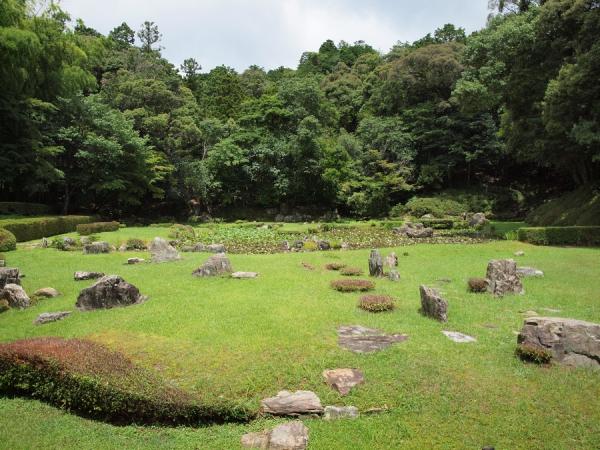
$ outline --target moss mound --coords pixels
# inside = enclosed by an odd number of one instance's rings
[[[600,226],[600,191],[591,187],[584,187],[547,202],[535,209],[526,217],[526,223],[537,226]]]
[[[0,228],[0,252],[16,250],[16,238],[14,234],[7,230]]]

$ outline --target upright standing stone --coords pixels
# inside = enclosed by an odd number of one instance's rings
[[[491,260],[488,264],[487,270],[488,288],[489,292],[496,296],[503,296],[507,294],[522,294],[524,291],[520,278],[517,272],[517,266],[515,261],[511,259],[504,260]]]
[[[396,252],[391,252],[387,257],[386,255],[385,262],[386,266],[387,266],[392,269],[398,266],[398,258],[395,253]]]
[[[164,239],[156,236],[149,246],[149,250],[152,256],[152,263],[159,263],[178,260],[181,258],[177,250]]]
[[[228,274],[232,273],[232,267],[230,262],[228,258],[224,253],[220,253],[212,256],[201,266],[192,273],[195,276],[200,277],[215,276]]]
[[[17,308],[22,309],[26,308],[30,306],[30,299],[23,288],[19,285],[15,284],[6,284],[0,291],[0,300],[5,300],[11,308]]]
[[[369,261],[369,270],[370,276],[379,277],[384,276],[383,264],[383,260],[378,250],[373,249],[370,254]]]
[[[421,308],[421,312],[425,315],[441,322],[447,322],[447,318],[448,304],[446,300],[442,298],[441,294],[437,289],[428,287],[422,285],[420,286]]]
[[[5,284],[16,284],[20,285],[20,276],[18,268],[0,268],[0,289],[4,288]]]

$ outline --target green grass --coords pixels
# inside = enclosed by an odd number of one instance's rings
[[[162,264],[123,265],[128,257],[148,255],[133,252],[95,255],[22,247],[8,254],[9,265],[18,267],[27,275],[22,282],[28,292],[50,285],[64,294],[56,299],[44,300],[27,310],[0,314],[0,341],[43,335],[90,338],[126,353],[141,365],[156,370],[182,388],[192,391],[207,403],[225,399],[257,408],[261,399],[283,390],[306,389],[316,391],[324,405],[353,405],[361,409],[388,406],[389,412],[348,421],[330,422],[313,419],[304,421],[310,430],[310,449],[465,449],[493,445],[498,449],[591,449],[600,441],[600,386],[598,372],[528,365],[515,358],[516,335],[524,319],[519,311],[535,310],[544,315],[543,307],[563,310],[557,315],[600,322],[600,249],[536,247],[510,240],[468,245],[424,244],[394,249],[400,257],[400,283],[377,279],[375,292],[397,298],[395,312],[373,315],[355,307],[360,294],[342,294],[330,288],[328,283],[340,275],[323,268],[327,262],[341,262],[367,270],[368,250],[260,255],[229,255],[235,270],[261,272],[255,280],[197,279],[190,274],[208,255],[188,252],[181,261]],[[0,448],[179,448],[238,449],[241,434],[273,426],[282,420],[265,419],[245,425],[214,426],[202,428],[118,427],[79,418],[34,400],[0,398]],[[151,298],[146,303],[125,308],[82,313],[73,310],[77,293],[92,282],[73,282],[74,270],[95,270],[121,275]],[[467,278],[484,275],[488,259],[509,257],[522,248],[526,254],[518,264],[539,267],[547,275],[542,279],[524,279],[526,295],[494,300],[486,294],[467,294]],[[375,354],[357,355],[337,347],[336,326],[353,323],[410,335],[409,340]],[[440,324],[419,315],[419,284],[439,285],[450,303],[448,324]],[[325,368],[354,367],[362,369],[367,381],[343,398],[325,385],[320,374]],[[168,228],[126,228],[99,236],[114,243],[132,237],[167,236]],[[75,313],[63,321],[36,327],[31,322],[40,312],[70,310]],[[479,339],[475,344],[455,344],[440,333],[444,329],[463,332]],[[302,261],[315,265],[315,272],[302,268]],[[451,283],[437,283],[439,278],[451,278]]]
[[[537,226],[591,226],[600,225],[600,191],[596,188],[586,186],[558,197],[546,202],[528,214],[526,220],[530,225]]]

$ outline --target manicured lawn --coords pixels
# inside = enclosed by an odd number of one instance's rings
[[[401,282],[378,280],[375,292],[397,298],[397,309],[391,313],[371,314],[355,308],[359,294],[342,294],[328,287],[340,275],[322,268],[327,262],[342,262],[367,269],[368,250],[262,255],[229,255],[235,269],[261,272],[255,280],[197,279],[190,274],[208,255],[187,252],[179,262],[130,266],[122,264],[136,252],[84,256],[79,253],[21,247],[8,255],[8,266],[20,268],[26,275],[22,282],[28,292],[49,285],[64,294],[23,311],[11,311],[0,315],[0,342],[34,336],[87,337],[127,353],[140,364],[153,368],[181,387],[194,392],[207,403],[226,400],[258,408],[260,399],[283,390],[315,390],[324,405],[353,405],[362,410],[387,406],[388,412],[348,421],[307,420],[311,449],[465,449],[492,445],[499,449],[591,449],[600,443],[600,373],[592,371],[537,367],[520,362],[514,355],[516,336],[524,318],[520,311],[534,310],[540,313],[600,322],[600,249],[534,247],[511,240],[469,245],[422,244],[394,249],[400,258]],[[118,427],[82,419],[34,400],[0,398],[0,448],[171,448],[238,449],[241,434],[273,426],[278,420],[264,419],[245,425],[228,425],[199,428]],[[77,312],[63,321],[36,327],[30,322],[43,311],[73,310],[78,291],[92,282],[74,282],[71,276],[76,269],[119,274],[151,298],[148,302],[131,307],[93,312]],[[526,295],[500,299],[466,292],[466,280],[472,276],[484,276],[488,259],[509,257],[522,248],[526,254],[518,263],[544,269],[545,279],[525,279]],[[354,324],[409,334],[409,340],[378,353],[360,356],[337,347],[336,326]],[[419,315],[419,284],[439,285],[450,303],[448,324],[440,324]],[[363,370],[367,381],[343,398],[324,384],[321,373],[325,368],[354,367]],[[99,236],[113,242],[132,237],[167,236],[167,228],[131,228]],[[441,330],[460,331],[478,338],[474,344],[456,344],[444,337]],[[315,265],[315,272],[302,268],[302,261]],[[561,309],[560,313],[550,314],[541,308]],[[436,281],[448,277],[451,283]]]

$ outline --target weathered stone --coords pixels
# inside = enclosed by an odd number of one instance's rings
[[[295,240],[293,244],[293,248],[298,249],[296,250],[301,250],[304,246],[304,241],[300,240]]]
[[[250,448],[272,450],[304,450],[307,448],[309,436],[307,427],[301,421],[295,421],[282,424],[271,430],[266,430],[262,432],[245,434],[241,439],[241,445],[245,448]]]
[[[400,275],[398,271],[399,270],[391,269],[388,273],[388,279],[393,282],[396,282],[400,281]]]
[[[360,370],[348,368],[337,369],[325,370],[322,374],[327,384],[332,388],[337,391],[343,396],[347,395],[354,386],[364,383],[364,376]]]
[[[587,367],[600,369],[600,324],[567,318],[545,317],[530,317],[525,320],[517,340],[518,344],[530,346],[549,352],[555,362],[566,366]]]
[[[127,245],[125,244],[121,244],[118,249],[119,252],[126,252],[127,250]]]
[[[385,265],[390,268],[393,268],[398,267],[398,258],[395,253],[396,252],[391,252],[385,259]]]
[[[340,407],[334,406],[326,406],[324,410],[324,419],[327,420],[350,419],[358,418],[359,414],[358,408],[351,406],[344,406]]]
[[[16,284],[20,285],[20,274],[18,268],[8,268],[2,267],[4,268],[0,268],[0,289],[4,287],[7,284]]]
[[[111,249],[109,243],[101,241],[93,242],[91,244],[87,244],[83,246],[83,254],[96,254],[109,253]]]
[[[288,241],[283,241],[280,247],[282,251],[287,252],[291,250],[291,249],[290,245]]]
[[[39,297],[52,298],[57,297],[61,294],[55,289],[50,287],[45,287],[47,288],[41,288],[34,292],[33,296]]]
[[[80,310],[85,311],[97,309],[105,309],[142,303],[147,298],[141,295],[137,287],[127,282],[119,276],[115,275],[109,275],[103,277],[90,287],[84,289],[80,292],[75,306]]]
[[[40,242],[40,247],[43,248],[48,248],[49,246],[49,242],[47,238],[43,237],[41,241]]]
[[[58,312],[50,313],[48,312],[40,314],[33,322],[35,325],[39,325],[57,321],[61,320],[67,317],[71,314],[71,311],[65,311],[63,312]]]
[[[191,251],[196,252],[222,253],[226,253],[226,247],[222,244],[207,244],[197,243],[192,247]]]
[[[475,213],[470,217],[468,222],[470,227],[476,228],[480,228],[484,226],[484,225],[488,223],[488,221],[484,213]]]
[[[420,217],[422,219],[434,219],[434,216],[433,215],[428,213],[429,214],[425,214]]]
[[[459,332],[451,331],[442,331],[443,334],[451,340],[457,343],[470,343],[478,341],[473,337]]]
[[[352,326],[342,326],[337,329],[338,333],[338,343],[341,347],[356,353],[369,353],[379,351],[387,348],[393,344],[407,340],[408,336],[404,334],[386,334],[380,330],[368,328],[358,325]]]
[[[331,248],[331,246],[329,242],[327,241],[321,240],[317,242],[317,247],[318,245],[319,250],[330,250]]]
[[[195,276],[199,277],[216,276],[221,275],[228,274],[232,273],[232,267],[230,262],[228,258],[225,254],[221,253],[212,256],[201,266],[192,273]]]
[[[531,267],[518,267],[517,270],[517,274],[521,277],[537,277],[539,278],[544,277],[544,272],[538,269]]]
[[[149,250],[151,254],[151,261],[154,263],[159,263],[173,261],[178,260],[181,258],[177,250],[164,239],[159,237],[155,237],[149,246]]]
[[[243,279],[256,278],[259,274],[255,272],[235,272],[231,274],[232,279],[233,278],[239,279]]]
[[[86,245],[92,243],[92,242],[89,236],[83,236],[80,238],[80,242],[82,245]]]
[[[416,223],[408,222],[399,227],[393,228],[393,231],[398,234],[402,234],[410,238],[427,238],[433,236],[433,229],[424,227],[423,223]]]
[[[30,306],[30,299],[23,288],[19,285],[10,283],[4,286],[0,291],[0,300],[6,300],[8,304],[11,308],[17,308],[22,309],[26,308]]]
[[[280,391],[277,396],[264,399],[261,403],[261,408],[263,412],[274,415],[291,416],[317,414],[321,414],[323,411],[320,400],[314,392],[310,391],[297,391],[293,393],[288,391]]]
[[[145,259],[137,257],[132,257],[134,258],[128,258],[126,263],[130,265],[137,264],[141,263],[145,261]]]
[[[525,292],[517,272],[517,267],[515,261],[511,259],[505,260],[491,260],[488,264],[486,277],[488,280],[488,291],[497,296],[503,296],[507,294],[521,294]]]
[[[521,250],[516,252],[515,251],[514,256],[518,256],[518,257],[526,255],[525,254],[525,252]]]
[[[379,277],[384,276],[383,264],[383,260],[378,250],[373,249],[370,254],[369,261],[369,272],[370,276]]]
[[[447,322],[448,305],[447,301],[443,299],[440,293],[437,289],[422,285],[420,286],[421,308],[421,313],[436,320],[443,322]]]
[[[80,281],[93,279],[97,279],[102,277],[106,275],[105,274],[101,272],[94,272],[78,271],[74,273],[74,280],[76,281]]]

